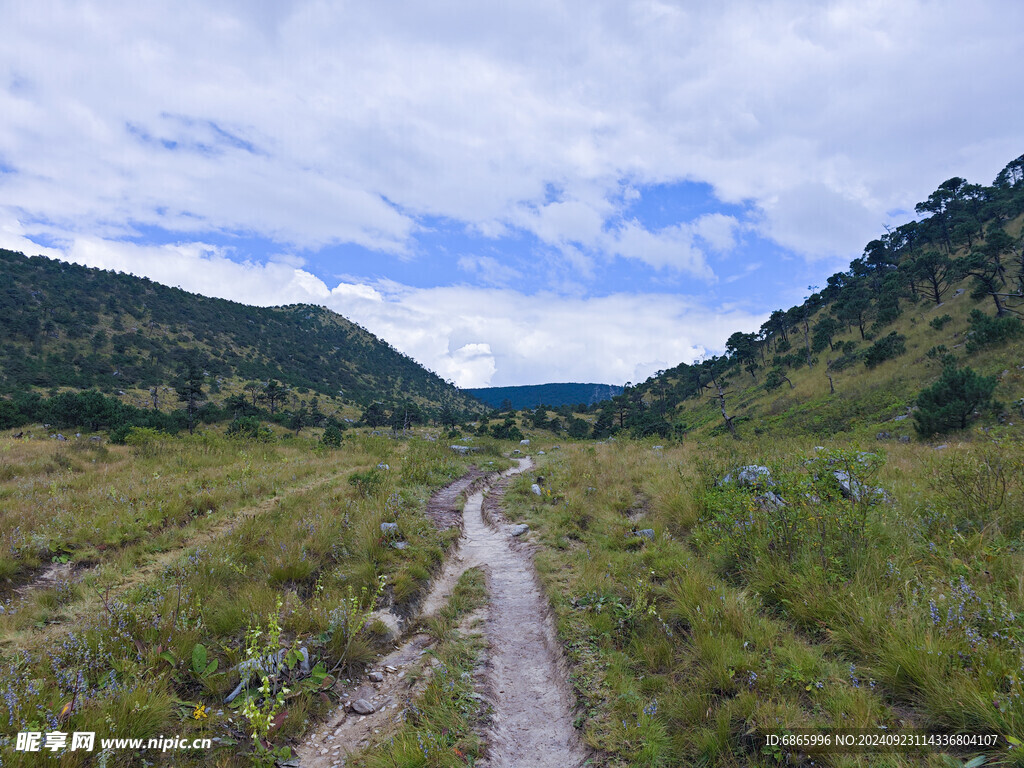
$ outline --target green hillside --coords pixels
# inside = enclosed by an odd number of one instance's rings
[[[927,428],[915,414],[919,393],[944,376],[970,376],[969,371],[996,380],[992,399],[968,405],[956,428],[976,422],[984,426],[1020,424],[1024,376],[1024,160],[1023,155],[1007,165],[990,187],[955,177],[944,182],[916,208],[922,219],[898,226],[867,245],[847,271],[830,276],[824,288],[813,287],[803,304],[774,312],[756,333],[735,332],[727,341],[725,355],[677,365],[597,407],[591,436],[605,437],[620,431],[637,436],[679,436],[692,433],[735,432],[736,437],[762,433],[825,436],[843,432],[892,439],[941,434],[952,428]]]
[[[306,390],[364,407],[374,401],[389,403],[408,401],[427,409],[478,410],[474,400],[358,325],[322,307],[303,305],[263,308],[193,294],[138,277],[0,250],[0,393],[18,393],[29,389],[94,388],[107,393],[138,391],[143,400],[150,389],[175,384],[188,361],[199,367],[212,390],[241,391],[246,382],[278,381],[287,389]]]

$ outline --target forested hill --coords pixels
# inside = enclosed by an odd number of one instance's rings
[[[478,410],[479,406],[468,396],[356,324],[325,308],[306,305],[260,308],[194,294],[137,277],[0,249],[0,392],[12,393],[31,388],[95,388],[105,392],[171,385],[189,360],[198,365],[210,381],[234,379],[240,389],[243,382],[277,380],[283,385],[347,399],[363,406],[375,400],[388,402],[411,401],[423,406]]]
[[[623,387],[615,385],[584,383],[549,383],[551,384],[477,388],[471,388],[464,390],[494,408],[501,408],[508,400],[514,409],[534,408],[541,404],[557,407],[564,405],[592,404],[621,394]]]
[[[742,434],[773,429],[827,436],[843,430],[912,438],[915,423],[923,436],[964,427],[980,418],[982,424],[1021,422],[1024,410],[1024,155],[1010,162],[988,187],[953,176],[915,207],[920,218],[882,232],[845,271],[832,275],[799,306],[775,310],[757,332],[734,332],[727,340],[725,354],[666,370],[599,407],[593,436],[605,436],[624,429],[638,435],[678,435],[704,429]],[[943,407],[958,413],[937,414],[937,423],[925,425],[909,418],[923,389],[939,384],[964,390],[965,383],[992,398],[943,392]]]

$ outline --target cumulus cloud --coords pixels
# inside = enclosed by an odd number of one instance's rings
[[[842,0],[822,5],[793,0],[742,0],[698,6],[657,0],[528,1],[500,6],[468,2],[373,4],[207,2],[81,4],[63,0],[0,6],[5,43],[0,53],[0,162],[0,205],[42,234],[54,226],[81,234],[115,233],[133,225],[154,225],[185,234],[236,229],[307,249],[341,241],[405,255],[422,216],[443,216],[496,236],[524,226],[548,243],[576,243],[625,256],[644,252],[655,264],[705,271],[695,253],[674,260],[627,225],[624,244],[600,236],[621,214],[621,203],[609,203],[626,186],[705,180],[723,200],[746,202],[763,214],[762,232],[810,257],[855,252],[877,232],[887,210],[912,208],[940,180],[954,173],[987,183],[1006,160],[1020,153],[1021,100],[1008,99],[1001,73],[1015,71],[1022,56],[1023,5],[1006,0],[937,8],[925,0]],[[729,247],[727,231],[708,220],[694,249]],[[567,192],[558,202],[548,200],[551,184]]]

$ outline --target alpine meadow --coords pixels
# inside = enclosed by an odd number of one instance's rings
[[[0,355],[0,768],[684,768],[1024,768],[1024,157],[1020,143],[1024,5],[1015,2],[736,0],[705,4],[663,0],[354,4],[330,0],[163,2],[51,0],[0,5]]]

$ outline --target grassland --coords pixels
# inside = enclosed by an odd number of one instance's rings
[[[584,737],[613,766],[882,765],[958,765],[980,751],[989,763],[1024,765],[1018,741],[1024,734],[1024,552],[1024,445],[977,436],[939,451],[918,443],[867,446],[878,458],[863,457],[850,442],[783,439],[739,442],[726,438],[657,449],[640,442],[565,445],[545,457],[543,495],[530,493],[531,477],[520,479],[505,497],[510,516],[524,519],[540,532],[538,562],[570,659]],[[990,750],[814,756],[766,746],[764,735],[820,727],[999,734],[999,747]],[[784,508],[764,502],[765,491],[715,485],[728,471],[750,463],[769,466]],[[838,466],[850,468],[864,484],[885,489],[890,501],[857,504],[842,496],[831,472]],[[640,528],[653,530],[653,539],[635,535]]]
[[[466,462],[435,441],[350,435],[336,451],[300,437],[266,444],[231,441],[214,433],[176,438],[142,433],[126,447],[89,441],[0,440],[0,558],[5,575],[0,632],[2,650],[0,715],[8,742],[16,731],[95,731],[98,737],[216,736],[214,751],[145,757],[175,764],[242,765],[269,760],[330,706],[330,676],[358,669],[387,639],[384,625],[363,619],[375,604],[408,611],[458,532],[437,530],[420,512],[432,490],[465,472]],[[241,662],[283,649],[308,652],[313,673],[294,680],[282,697],[251,695],[258,711],[244,712],[244,695],[231,708],[222,702],[240,678],[232,669]],[[33,765],[41,755],[14,752],[10,742],[0,745],[4,765]],[[380,523],[396,522],[406,549],[393,548]],[[479,441],[484,450],[475,460],[501,463],[497,444]],[[114,752],[104,758],[109,765],[137,763],[141,756]],[[65,751],[63,765],[86,764],[90,753]]]

